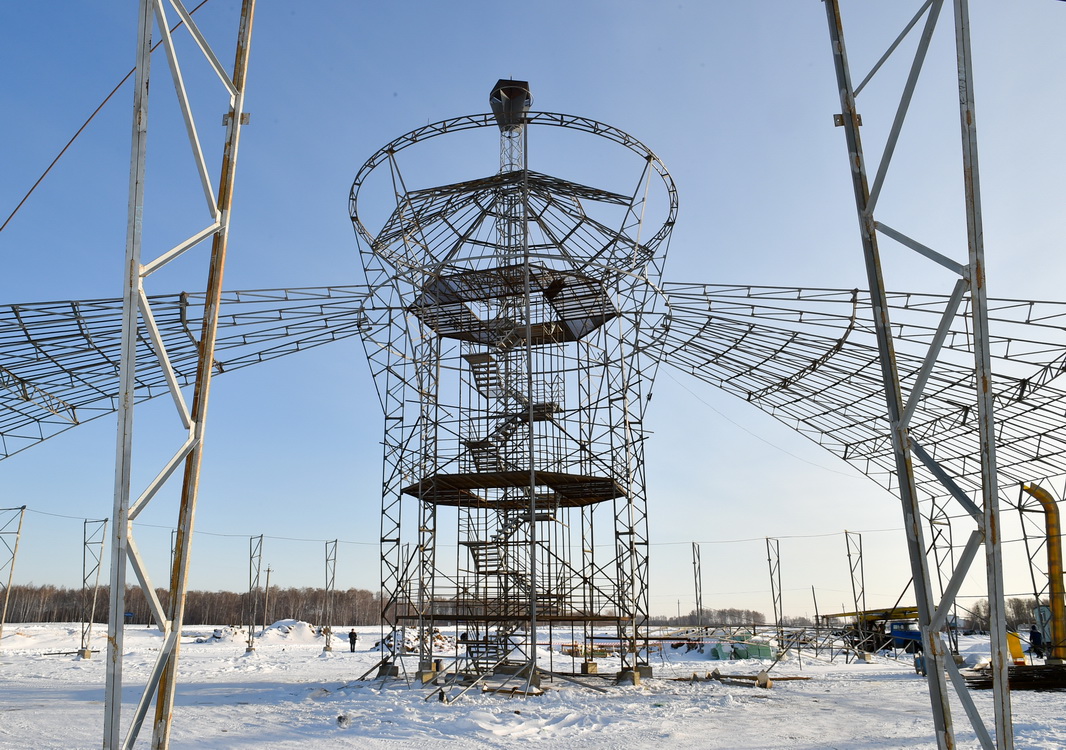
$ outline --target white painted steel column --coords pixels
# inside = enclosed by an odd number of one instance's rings
[[[112,523],[107,665],[103,746],[106,750],[118,750],[121,745],[122,660],[129,523],[130,486],[133,434],[133,419],[138,311],[138,299],[141,289],[140,265],[143,216],[151,37],[155,17],[151,0],[140,0],[139,13],[129,188],[127,234],[124,270],[123,306],[116,461]]]

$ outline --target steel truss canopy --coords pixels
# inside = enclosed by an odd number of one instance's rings
[[[662,365],[732,394],[780,420],[889,489],[894,486],[891,450],[883,433],[884,412],[869,296],[857,290],[666,282],[661,288],[669,308],[669,330],[662,342]],[[0,460],[115,409],[121,299],[9,305],[0,309],[0,357],[4,379],[0,394]],[[1016,505],[1018,484],[1066,473],[1066,317],[1066,302],[989,299],[1001,486],[1004,500]],[[368,323],[363,306],[369,288],[353,285],[225,292],[222,301],[214,371],[219,375],[357,335]],[[959,394],[974,385],[963,317],[957,317],[945,336],[945,353],[930,372],[922,400],[923,417],[913,423],[914,436],[945,465],[956,466],[959,486],[974,489],[969,462],[973,454],[972,413]],[[936,335],[950,296],[891,292],[887,295],[898,337],[897,355],[905,394],[922,371],[921,353]],[[196,355],[203,298],[201,292],[151,296],[152,308],[179,380],[188,385]],[[137,398],[141,401],[169,393],[149,338],[138,340]],[[931,496],[944,494],[924,466],[917,466],[918,482]]]
[[[891,489],[895,487],[894,461],[886,429],[881,373],[869,295],[857,290],[846,290],[666,283],[663,288],[671,307],[671,329],[665,363],[757,406]],[[1066,472],[1066,391],[1061,376],[1066,368],[1066,304],[993,298],[988,301],[1000,484],[1014,493],[1019,483]],[[980,487],[973,463],[977,448],[972,401],[974,374],[967,310],[943,324],[945,310],[959,303],[952,296],[889,292],[887,298],[896,337],[896,355],[904,397],[921,381],[925,383],[911,427],[911,437],[952,474],[959,486],[968,492]],[[930,496],[946,493],[928,467],[918,463],[916,482]],[[936,338],[943,337],[943,354],[927,371],[924,354]]]
[[[0,460],[76,426],[113,412],[117,407],[122,315],[122,299],[93,300],[9,305],[0,308],[0,433]],[[357,287],[315,288],[238,291],[223,293],[220,306],[220,333],[215,347],[214,372],[218,375],[356,334],[360,321],[359,311],[363,292]],[[178,384],[188,387],[194,383],[205,296],[202,292],[150,296],[148,300]],[[139,402],[169,393],[168,382],[153,341],[142,329],[137,336],[136,398]]]

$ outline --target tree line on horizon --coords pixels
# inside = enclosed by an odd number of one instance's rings
[[[714,609],[703,608],[698,614],[695,609],[681,616],[652,616],[649,621],[651,625],[674,627],[699,626],[748,626],[763,625],[767,622],[764,614],[756,610],[732,608]]]
[[[294,619],[322,625],[326,603],[325,590],[321,588],[280,588],[270,587],[268,599],[261,588],[252,594],[223,591],[191,591],[187,593],[183,624],[188,625],[244,625],[254,616],[255,625],[269,624],[282,619]],[[51,585],[30,585],[11,585],[9,592],[6,621],[10,623],[53,622],[80,622],[93,610],[92,618],[95,623],[106,622],[109,617],[109,587],[103,585],[97,590],[95,610],[92,606],[92,592]],[[353,588],[333,592],[331,626],[375,625],[379,623],[381,606],[378,595],[366,590]],[[142,589],[130,586],[126,591],[126,623],[144,625],[153,624],[150,607]],[[169,603],[169,591],[156,588],[156,593],[165,611]]]

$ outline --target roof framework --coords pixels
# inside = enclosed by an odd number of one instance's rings
[[[662,364],[740,398],[799,432],[889,489],[894,487],[891,449],[883,432],[883,399],[869,296],[856,290],[665,282],[661,287],[669,306],[669,331],[663,342]],[[121,299],[9,305],[0,309],[0,361],[4,378],[0,392],[0,460],[116,409]],[[994,299],[989,301],[1001,480],[1004,501],[1016,505],[1017,484],[1066,474],[1066,321],[1066,302]],[[367,286],[343,286],[233,291],[223,294],[214,368],[217,375],[358,335],[369,324],[364,308]],[[956,467],[959,483],[976,490],[971,463],[975,447],[971,411],[964,398],[974,381],[964,317],[956,318],[944,344],[948,355],[936,363],[922,401],[924,416],[912,428],[943,464]],[[922,366],[920,351],[928,345],[950,300],[948,295],[888,293],[898,340],[897,354],[905,394]],[[152,308],[180,383],[191,385],[204,295],[200,293],[152,296]],[[166,381],[148,338],[138,340],[137,397],[139,402],[167,394]],[[932,497],[944,494],[924,467],[918,467],[918,483]]]

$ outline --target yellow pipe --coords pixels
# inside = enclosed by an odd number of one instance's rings
[[[1063,663],[1066,659],[1066,601],[1063,580],[1063,560],[1061,530],[1058,507],[1054,499],[1046,490],[1035,484],[1023,484],[1022,489],[1041,503],[1045,512],[1047,541],[1047,555],[1051,617],[1051,642],[1048,646],[1048,656],[1047,663]]]

